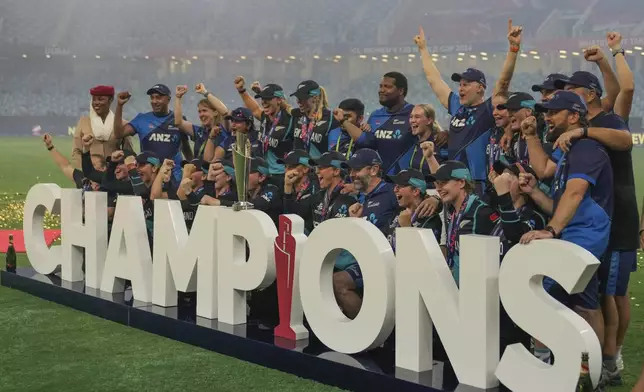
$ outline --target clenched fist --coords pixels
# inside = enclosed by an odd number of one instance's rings
[[[92,135],[84,135],[82,139],[82,143],[84,148],[87,149],[89,149],[93,143],[94,141],[94,136]]]
[[[285,185],[292,186],[300,179],[302,175],[298,169],[290,169],[292,170],[288,170],[285,174]]]
[[[195,92],[199,94],[204,95],[207,93],[207,90],[204,84],[202,83],[200,83],[195,86]]]
[[[175,93],[176,98],[178,98],[180,99],[187,93],[188,89],[187,85],[178,85],[180,86],[176,86]]]
[[[239,76],[234,79],[234,84],[236,89],[240,92],[245,89],[245,79],[241,76]]]
[[[133,169],[136,165],[136,158],[133,156],[129,156],[127,157],[126,157],[124,162],[128,169],[129,170]]]
[[[47,133],[46,132],[43,136],[43,141],[45,145],[47,148],[51,148],[53,147],[53,143],[51,135]]]
[[[585,60],[590,62],[594,62],[596,63],[604,59],[604,55],[600,47],[595,45],[590,47],[583,50]]]
[[[622,37],[620,33],[616,32],[612,31],[614,32],[608,32],[606,35],[607,43],[611,51],[617,51],[621,49],[622,47],[621,42],[622,44]]]
[[[431,158],[434,154],[434,152],[435,146],[433,142],[429,141],[424,141],[426,142],[421,143],[420,147],[421,147],[423,154],[423,156],[427,159]]]
[[[254,81],[251,86],[251,90],[257,94],[260,94],[262,89],[259,81]]]
[[[131,94],[129,92],[125,91],[126,92],[120,92],[117,96],[117,104],[122,106],[126,104],[130,99],[131,98]]]
[[[185,193],[190,193],[194,184],[192,180],[189,178],[185,178],[181,181],[180,185],[182,189],[183,189]]]
[[[119,162],[123,159],[124,155],[124,152],[121,150],[115,150],[111,155],[111,160],[114,162]]]
[[[535,117],[534,116],[530,116],[528,117],[522,121],[521,126],[521,131],[524,137],[525,138],[529,137],[536,136],[537,126],[537,121]]]
[[[356,204],[351,205],[349,209],[349,215],[350,217],[361,218],[363,213],[363,205],[359,203],[354,203]]]
[[[335,119],[339,122],[342,122],[344,119],[345,114],[343,110],[339,108],[333,110],[333,115]]]
[[[496,176],[493,181],[494,187],[498,195],[502,195],[507,193],[510,191],[510,187],[512,179],[512,174],[505,172],[500,175]]]

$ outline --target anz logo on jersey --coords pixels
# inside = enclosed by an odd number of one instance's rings
[[[377,139],[400,139],[402,135],[402,133],[400,129],[393,130],[377,129],[374,134]]]
[[[170,143],[175,142],[176,138],[176,135],[164,133],[152,133],[151,135],[150,133],[148,140],[152,142],[161,142]]]

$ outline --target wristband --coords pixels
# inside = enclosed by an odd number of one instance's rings
[[[560,235],[556,233],[555,229],[554,228],[550,226],[546,226],[545,229],[547,231],[551,233],[553,237],[554,238],[556,239],[560,237]]]
[[[207,98],[207,96],[211,93],[208,91],[204,91],[206,92],[202,93],[203,96]]]
[[[582,136],[583,138],[587,138],[588,136],[588,129],[589,128],[585,127],[584,126]]]
[[[509,47],[510,52],[517,53],[520,51],[520,46],[518,45],[510,45],[510,49]]]
[[[246,89],[244,87],[242,90],[238,90],[239,95],[240,94],[242,94],[246,93]]]
[[[613,57],[616,57],[616,55],[622,53],[620,54],[625,55],[625,50],[622,48],[620,48],[620,49],[613,52]]]
[[[51,146],[47,147],[47,150],[50,151],[55,148],[54,147],[52,144]]]

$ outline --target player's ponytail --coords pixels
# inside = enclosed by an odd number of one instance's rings
[[[316,102],[314,108],[315,122],[320,121],[323,115],[323,111],[329,107],[328,101],[328,97],[325,88],[321,86],[319,87],[320,95],[316,97]]]
[[[292,110],[292,106],[290,105],[286,99],[280,99],[280,109],[287,112],[290,116]]]

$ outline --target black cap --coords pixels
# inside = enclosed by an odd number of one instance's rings
[[[274,98],[286,98],[282,87],[276,84],[269,84],[264,86],[260,92],[261,93],[255,94],[255,98],[269,99]]]
[[[183,168],[186,164],[190,163],[196,167],[197,171],[201,171],[205,173],[207,173],[210,165],[210,163],[202,159],[197,158],[190,161],[185,160],[181,162],[181,167]]]
[[[560,80],[567,79],[567,75],[557,73],[553,73],[548,75],[544,81],[540,84],[534,85],[531,88],[533,92],[540,92],[543,90],[558,90],[555,86],[555,81]]]
[[[412,186],[418,189],[423,193],[427,190],[427,182],[422,172],[415,169],[409,169],[400,171],[397,175],[388,175],[388,181],[400,186]]]
[[[136,162],[140,164],[150,164],[156,167],[160,166],[161,163],[159,157],[154,153],[150,151],[144,151],[137,155],[136,158]]]
[[[472,81],[477,82],[481,84],[485,87],[487,86],[485,76],[483,72],[477,69],[473,68],[468,68],[465,72],[461,73],[456,73],[452,74],[451,79],[455,82],[460,82],[462,78],[467,81]]]
[[[564,90],[555,92],[549,101],[536,104],[534,109],[538,112],[546,112],[550,110],[567,110],[583,114],[587,113],[587,108],[585,103],[579,95],[571,91],[562,91]]]
[[[225,173],[233,177],[233,181],[235,176],[234,166],[232,162],[228,160],[224,159],[218,159],[213,163],[218,163],[222,164]]]
[[[171,92],[169,88],[166,85],[162,84],[157,84],[147,90],[147,95],[157,94],[165,96],[171,96]]]
[[[239,107],[231,111],[229,115],[225,116],[225,119],[235,122],[253,122],[253,117],[252,112],[247,108],[243,107]]]
[[[502,110],[519,110],[525,108],[533,110],[536,103],[532,95],[522,92],[517,92],[511,94],[508,98],[507,102],[504,104],[497,105],[497,109]]]
[[[471,175],[469,170],[466,165],[459,161],[450,160],[443,163],[436,172],[432,175],[428,176],[427,181],[431,182],[440,181],[446,181],[454,179],[458,180],[462,179],[463,180],[471,181]]]
[[[375,150],[364,148],[356,151],[351,157],[348,161],[342,163],[342,168],[357,169],[361,169],[365,167],[370,166],[377,165],[382,166],[382,160],[379,154]]]
[[[266,176],[268,176],[269,172],[268,165],[264,159],[260,157],[255,157],[250,160],[251,165],[250,169],[250,173],[257,172]]]
[[[276,163],[280,164],[292,166],[300,165],[311,166],[310,162],[310,158],[306,151],[299,149],[291,151],[282,159],[278,159]]]
[[[568,78],[562,78],[555,80],[554,84],[557,89],[564,89],[566,85],[570,85],[578,87],[583,87],[591,90],[595,90],[598,96],[602,96],[603,92],[601,85],[598,78],[593,74],[589,72],[583,71],[578,71]]]
[[[344,154],[336,151],[328,151],[323,154],[317,159],[310,159],[310,165],[315,166],[322,168],[329,167],[334,167],[342,170],[343,163],[347,162]]]
[[[309,98],[309,97],[318,96],[321,94],[320,87],[318,83],[312,80],[308,80],[301,82],[298,86],[296,91],[289,96],[295,96],[296,98],[301,100]]]
[[[538,178],[535,172],[532,167],[527,164],[517,162],[513,164],[510,164],[500,160],[498,160],[493,163],[493,168],[496,173],[500,175],[506,170],[508,170],[518,177],[521,171],[519,168],[520,167],[527,173],[532,174],[536,178]]]

